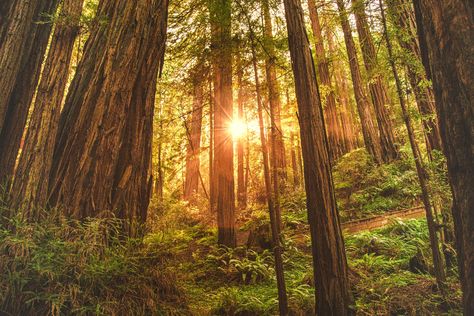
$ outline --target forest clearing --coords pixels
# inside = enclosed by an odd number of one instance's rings
[[[359,315],[474,315],[474,2],[468,0],[0,0],[0,315],[227,315],[231,316],[290,315],[348,316]]]

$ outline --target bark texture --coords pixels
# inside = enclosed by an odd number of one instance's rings
[[[203,100],[204,96],[203,85],[203,78],[196,77],[193,83],[194,90],[193,95],[194,100],[193,107],[189,123],[186,123],[186,128],[188,136],[187,154],[186,161],[186,170],[184,192],[184,199],[191,202],[194,200],[194,197],[198,192],[200,177],[200,163],[201,141],[201,137],[203,113]]]
[[[428,151],[437,150],[441,151],[441,138],[438,123],[436,117],[433,89],[427,85],[425,72],[421,65],[421,53],[416,32],[416,22],[412,2],[408,0],[389,0],[387,3],[389,16],[398,29],[397,32],[397,39],[402,48],[410,55],[409,61],[404,59],[410,84],[414,92],[419,111],[423,116],[422,120]]]
[[[387,108],[390,104],[390,101],[387,90],[386,81],[383,75],[378,68],[377,54],[365,12],[365,3],[360,0],[352,0],[354,14],[356,19],[356,25],[359,36],[363,59],[368,76],[370,91],[378,125],[380,138],[382,159],[386,163],[398,158],[398,152],[395,143],[395,138],[392,123],[390,119],[390,115]]]
[[[285,14],[288,28],[289,44],[295,83],[300,123],[300,130],[304,167],[304,173],[307,202],[308,218],[311,232],[314,276],[317,300],[316,305],[316,314],[321,315],[346,315],[353,314],[349,307],[352,301],[349,289],[347,274],[347,263],[335,198],[329,156],[329,150],[315,70],[308,39],[304,25],[303,11],[299,0],[284,0]]]
[[[244,138],[240,136],[237,140],[237,195],[238,205],[239,209],[245,209],[247,205],[247,189],[245,181],[245,163]],[[240,49],[237,54],[237,58],[236,66],[238,67],[237,71],[238,97],[238,119],[241,123],[245,121],[244,112],[244,99],[245,95],[243,83],[244,75],[244,64],[241,57],[242,53]],[[241,49],[241,46],[238,47]]]
[[[464,315],[474,315],[474,163],[474,12],[474,4],[469,0],[446,0],[442,1],[426,0],[415,0],[415,10],[421,49],[424,63],[428,76],[432,80],[435,94],[436,106],[444,150],[448,163],[448,171],[453,193],[453,212],[460,277],[463,291]]]
[[[0,152],[0,182],[10,181],[13,174],[17,157],[27,118],[30,105],[39,79],[41,67],[51,30],[51,23],[35,23],[42,20],[41,14],[54,14],[59,0],[48,0],[42,1],[36,0],[34,1],[15,1],[2,5],[1,10],[8,11],[8,15],[1,18],[0,33]]]
[[[34,107],[16,173],[12,191],[14,209],[21,205],[27,210],[33,210],[37,207],[43,207],[47,204],[49,175],[51,170],[55,139],[59,122],[61,107],[69,73],[72,54],[75,40],[79,32],[79,24],[83,0],[65,0],[62,5],[61,12],[58,17],[52,38],[34,103]]]
[[[270,109],[272,113],[272,128],[275,135],[275,144],[271,147],[275,158],[275,164],[271,163],[273,168],[276,168],[281,179],[285,180],[287,177],[286,167],[287,169],[286,155],[282,125],[281,120],[281,101],[280,88],[277,76],[276,65],[276,56],[273,32],[273,28],[268,0],[262,0],[264,23],[264,31],[265,41],[264,41],[266,57],[265,61],[266,75],[268,90],[268,94]]]
[[[343,0],[337,0],[337,4],[346,47],[348,56],[355,98],[360,119],[362,132],[366,149],[377,163],[382,163],[382,152],[379,135],[370,110],[371,105],[366,93],[363,83],[356,49],[352,34],[351,28],[349,22],[347,13],[345,9]]]
[[[112,212],[117,217],[126,220],[126,232],[134,236],[137,232],[137,224],[143,223],[146,218],[152,182],[151,169],[151,147],[152,123],[157,75],[162,63],[165,48],[168,0],[141,0],[134,2],[123,0],[103,0],[99,5],[97,15],[107,17],[107,24],[93,29],[84,49],[84,54],[70,88],[61,117],[56,143],[50,185],[53,204],[63,206],[66,212],[76,218],[95,217]]]
[[[318,71],[317,72],[321,90],[325,92],[323,96],[327,130],[330,151],[331,161],[335,160],[344,154],[347,150],[337,109],[335,91],[331,82],[331,75],[329,69],[329,65],[324,44],[320,21],[318,14],[315,0],[308,0],[309,13],[315,45],[315,57]]]
[[[223,245],[230,247],[234,247],[236,243],[235,228],[235,203],[233,153],[233,140],[229,128],[233,118],[232,73],[232,50],[231,27],[231,0],[212,0],[210,3],[210,16],[212,32],[212,54],[214,70],[214,84],[215,94],[214,117],[214,170],[217,183],[216,194],[216,202],[218,229],[218,242]]]

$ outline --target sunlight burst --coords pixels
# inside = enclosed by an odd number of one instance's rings
[[[242,137],[246,134],[247,128],[246,123],[239,119],[234,119],[230,124],[229,129],[230,133],[234,139],[236,139]]]

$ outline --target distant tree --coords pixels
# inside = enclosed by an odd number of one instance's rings
[[[369,153],[377,163],[382,163],[382,151],[377,127],[373,120],[371,111],[370,109],[371,105],[366,93],[362,78],[357,52],[353,38],[348,16],[343,0],[337,0],[340,22],[342,27],[349,63],[354,91],[355,98],[360,119],[362,132],[365,146]]]
[[[361,0],[351,0],[353,5],[352,7],[356,20],[356,24],[363,58],[369,81],[369,87],[376,116],[379,131],[382,157],[383,161],[387,163],[398,157],[398,152],[395,143],[394,131],[387,106],[391,103],[387,90],[387,85],[386,80],[378,68],[378,60],[373,39],[367,19],[365,2]]]
[[[324,44],[320,21],[315,0],[308,0],[308,6],[315,45],[315,56],[318,72],[317,72],[320,84],[320,86],[325,93],[324,97],[325,101],[326,124],[330,150],[331,160],[333,161],[340,157],[347,151],[344,140],[342,127],[341,126],[337,109],[335,92],[331,80],[331,75],[329,69],[329,62]]]

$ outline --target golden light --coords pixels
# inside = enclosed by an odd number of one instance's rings
[[[237,119],[235,119],[230,123],[229,130],[230,133],[234,139],[237,139],[245,135],[247,131],[247,127],[245,123],[241,120]]]

